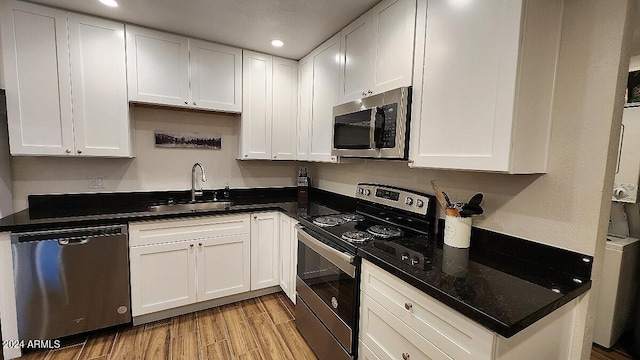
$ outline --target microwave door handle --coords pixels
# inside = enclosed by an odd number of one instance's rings
[[[381,149],[383,146],[383,139],[385,124],[385,116],[383,108],[376,107],[374,113],[372,110],[374,132],[372,137],[373,141],[372,148],[375,149]]]

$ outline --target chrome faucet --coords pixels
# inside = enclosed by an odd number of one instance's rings
[[[202,185],[200,190],[196,191],[195,187],[196,183],[196,168],[200,166],[201,172],[201,178],[202,182],[206,182],[207,180],[205,170],[203,166],[199,163],[195,163],[192,168],[192,180],[191,185],[192,183],[191,192],[191,202],[195,202],[196,200],[196,196],[203,196]]]

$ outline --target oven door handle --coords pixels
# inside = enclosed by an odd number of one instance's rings
[[[297,229],[298,239],[300,241],[348,274],[352,277],[355,277],[355,266],[353,263],[356,256],[342,252],[327,245],[318,240],[303,230],[301,226],[298,224],[294,226]]]

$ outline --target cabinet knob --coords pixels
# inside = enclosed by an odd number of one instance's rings
[[[254,216],[253,219],[256,220],[257,220],[257,216]]]
[[[190,247],[193,248],[194,246],[194,244],[190,244]]]
[[[410,311],[412,308],[412,304],[410,303],[405,303],[405,309]]]
[[[77,153],[80,154],[82,153],[82,150],[77,150]]]
[[[193,102],[193,105],[197,105],[197,103],[195,102]]]
[[[276,156],[275,154],[273,157],[274,159],[278,157]]]
[[[373,92],[370,90],[368,90],[368,94],[371,95]]]
[[[66,149],[66,151],[64,151],[68,154],[72,152],[71,151],[70,149]]]
[[[199,243],[200,248],[202,245],[202,243]]]
[[[366,96],[368,94],[366,92],[362,92],[362,96]]]
[[[188,102],[186,101],[183,103],[186,105],[188,105]]]
[[[409,360],[410,358],[410,354],[408,353],[402,353],[402,358],[405,360]]]

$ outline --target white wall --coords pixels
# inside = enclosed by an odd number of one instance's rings
[[[134,107],[134,114],[136,159],[76,158],[30,157],[13,157],[12,166],[14,211],[18,211],[27,207],[27,195],[32,194],[153,190],[185,190],[191,188],[191,167],[196,162],[200,162],[206,168],[208,179],[203,188],[222,188],[227,182],[232,188],[249,187],[294,186],[298,168],[294,162],[248,161],[236,161],[238,135],[236,126],[240,120],[240,116],[148,107]],[[154,146],[154,130],[165,130],[222,134],[222,150],[161,148]],[[88,179],[93,176],[102,176],[105,180],[105,189],[90,190]]]
[[[355,184],[363,181],[388,183],[432,193],[429,181],[433,179],[457,201],[464,201],[477,191],[485,193],[484,207],[487,215],[477,219],[475,225],[539,242],[595,256],[592,291],[582,298],[578,306],[573,337],[572,358],[587,358],[591,343],[595,298],[589,295],[597,290],[607,228],[615,160],[629,57],[627,48],[631,29],[625,29],[626,14],[633,15],[635,1],[566,0],[559,68],[555,97],[548,173],[544,175],[508,175],[466,172],[409,169],[406,164],[391,162],[375,162],[352,164],[316,164],[311,169],[315,186],[349,195],[354,194]]]

